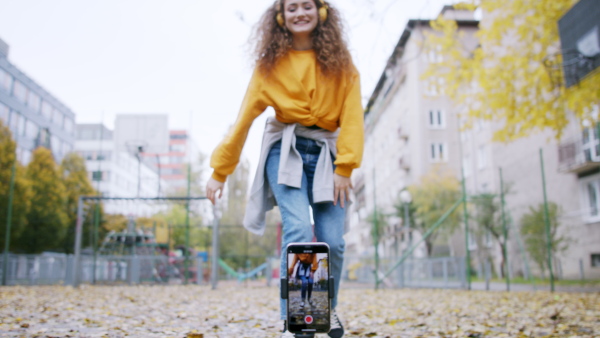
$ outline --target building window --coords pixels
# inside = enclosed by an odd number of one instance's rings
[[[39,128],[37,124],[30,120],[28,120],[26,126],[26,132],[25,130],[26,137],[30,138],[31,139],[35,139],[37,136],[39,132]]]
[[[170,139],[175,140],[183,140],[187,139],[187,135],[185,134],[171,134],[170,137]]]
[[[36,94],[30,91],[28,94],[27,99],[27,106],[30,107],[33,112],[38,113],[40,106],[40,101],[41,101],[40,97]]]
[[[596,176],[594,177],[586,178],[581,181],[580,185],[581,192],[584,220],[589,223],[594,222],[600,221],[600,177]]]
[[[600,253],[593,253],[595,254],[591,254],[591,266],[594,267],[600,267]]]
[[[10,93],[11,88],[13,83],[13,79],[11,75],[7,72],[4,70],[0,68],[0,90],[3,90],[9,93]]]
[[[598,215],[598,211],[599,207],[598,202],[598,181],[594,181],[587,184],[587,192],[589,211],[590,209],[589,215],[593,217],[599,216]]]
[[[600,161],[600,143],[598,139],[598,128],[589,128],[587,127],[583,129],[582,150],[583,150],[586,162],[596,161]]]
[[[447,151],[447,147],[445,143],[434,143],[430,144],[430,160],[434,162],[440,162],[447,161],[448,159]]]
[[[15,81],[14,83],[13,96],[19,101],[24,104],[27,102],[27,94],[28,90],[26,86],[19,81]]]
[[[26,127],[27,119],[23,116],[21,116],[19,120],[18,126],[18,130],[16,134],[19,136],[25,136],[26,134]]]
[[[110,171],[93,171],[92,174],[92,180],[95,181],[109,181],[110,179]]]
[[[51,122],[55,124],[62,127],[63,123],[63,115],[57,108],[53,109],[52,113]]]
[[[439,63],[443,62],[442,46],[435,46],[435,48],[430,49],[428,55],[428,61],[431,63]]]
[[[6,126],[8,123],[9,116],[10,112],[10,108],[7,106],[1,103],[0,104],[0,120],[2,120],[4,125]]]
[[[64,124],[64,128],[67,133],[71,134],[73,131],[73,121],[71,118],[65,117]]]
[[[445,127],[445,120],[443,111],[439,110],[429,110],[429,117],[428,115],[429,126],[432,128],[441,129]]]
[[[92,174],[92,180],[95,181],[102,181],[102,171],[93,171]]]
[[[170,147],[170,151],[173,152],[185,152],[185,144],[171,144]]]
[[[49,120],[51,120],[52,112],[53,108],[51,104],[45,101],[43,101],[41,105],[41,109],[40,111],[42,116]]]
[[[96,160],[101,161],[106,161],[111,159],[111,151],[100,151],[97,153]]]
[[[12,132],[13,134],[17,134],[18,127],[19,121],[21,117],[19,113],[13,110],[13,111],[10,112],[9,119],[9,128]]]

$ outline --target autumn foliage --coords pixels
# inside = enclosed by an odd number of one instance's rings
[[[461,4],[454,7],[465,9],[481,8],[482,18],[477,36],[479,43],[474,49],[460,43],[463,33],[458,32],[456,21],[440,17],[430,23],[435,33],[427,35],[426,49],[444,56],[431,64],[423,77],[428,81],[445,84],[443,90],[453,100],[459,111],[464,112],[467,127],[478,119],[500,122],[501,128],[496,131],[494,138],[500,142],[526,136],[538,131],[549,129],[553,131],[556,138],[560,138],[570,121],[597,121],[598,117],[594,115],[594,108],[600,100],[600,72],[587,76],[577,85],[567,89],[564,85],[564,76],[560,68],[562,55],[557,22],[578,0],[511,0],[479,0],[476,5]]]

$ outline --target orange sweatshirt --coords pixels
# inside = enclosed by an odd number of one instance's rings
[[[349,178],[353,169],[359,167],[362,159],[364,138],[363,113],[361,102],[359,74],[353,66],[351,76],[331,77],[323,75],[319,70],[314,50],[300,51],[290,50],[279,62],[268,76],[264,76],[261,71],[255,70],[250,82],[237,119],[225,138],[214,151],[211,157],[211,166],[214,170],[212,176],[216,181],[225,182],[228,175],[232,174],[237,164],[249,130],[253,121],[269,106],[274,108],[277,120],[283,123],[299,123],[305,126],[317,126],[331,131],[340,130],[337,142],[336,173]]]

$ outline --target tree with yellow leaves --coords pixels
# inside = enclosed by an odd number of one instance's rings
[[[86,196],[95,195],[96,191],[92,186],[87,173],[84,159],[76,153],[69,153],[63,159],[60,166],[60,170],[66,193],[67,230],[63,242],[63,249],[65,253],[71,253],[74,247],[75,231],[78,203],[80,196]],[[94,206],[87,212],[83,226],[83,242],[82,247],[86,247],[90,245],[89,240],[90,236],[90,232],[93,228]],[[100,233],[99,240],[102,240],[107,231],[100,228]],[[100,216],[104,213],[99,212]]]
[[[412,228],[418,231],[421,235],[426,233],[458,200],[461,196],[460,185],[459,181],[450,172],[442,171],[442,167],[434,167],[431,171],[421,177],[419,184],[407,187],[412,196],[412,202],[414,210],[414,221],[411,225]],[[434,231],[429,237],[425,239],[426,248],[429,256],[432,254],[433,246],[438,238],[443,238],[453,233],[460,223],[460,214],[455,210],[445,221],[438,230]],[[401,203],[397,203],[397,215],[403,218],[403,210],[399,207]]]
[[[62,242],[66,233],[68,218],[65,208],[66,202],[66,190],[60,176],[59,169],[55,162],[49,149],[40,146],[33,152],[31,161],[27,167],[27,176],[29,180],[31,189],[31,206],[27,216],[27,226],[22,233],[19,239],[20,246],[28,253],[38,253],[49,250],[61,250]]]
[[[453,100],[459,111],[464,112],[467,127],[478,119],[491,120],[503,123],[502,127],[495,132],[494,140],[507,141],[528,135],[534,132],[550,128],[559,139],[572,117],[580,121],[597,121],[597,117],[593,115],[593,108],[600,100],[600,72],[590,75],[575,86],[567,88],[561,85],[563,76],[557,68],[547,67],[548,63],[561,64],[561,50],[557,22],[578,0],[480,0],[475,4],[457,4],[454,9],[474,10],[478,6],[484,15],[477,36],[480,44],[474,49],[465,48],[458,33],[456,21],[441,16],[430,23],[435,32],[427,36],[426,49],[434,50],[445,57],[431,64],[423,77],[429,80],[437,77],[445,80],[444,92]]]
[[[6,238],[8,205],[10,189],[10,182],[12,173],[12,169],[17,160],[16,151],[16,143],[12,138],[9,128],[3,124],[0,119],[0,245],[4,246]],[[30,206],[30,195],[29,184],[23,166],[17,162],[15,169],[11,224],[9,249],[14,252],[20,252],[20,248],[15,241],[26,227],[27,221],[27,216]]]

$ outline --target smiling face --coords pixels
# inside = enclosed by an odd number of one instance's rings
[[[319,22],[319,18],[317,6],[313,0],[284,0],[284,9],[285,27],[289,30],[293,37],[307,37],[315,29]]]

